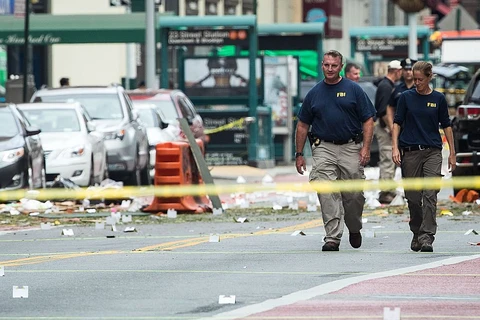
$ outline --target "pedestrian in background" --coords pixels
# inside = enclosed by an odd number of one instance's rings
[[[442,164],[442,140],[439,130],[439,124],[443,129],[449,146],[448,169],[454,171],[456,164],[456,158],[453,140],[453,133],[448,111],[448,105],[444,95],[431,89],[429,84],[433,76],[432,63],[420,61],[413,65],[413,75],[415,88],[406,91],[400,95],[394,119],[392,135],[392,159],[394,163],[401,166],[403,178],[440,177]],[[405,195],[408,201],[408,206],[410,213],[410,229],[413,234],[411,245],[412,251],[433,252],[433,243],[437,228],[436,215],[437,197],[438,189],[436,190],[405,190]]]
[[[63,77],[62,77],[59,82],[60,83],[60,87],[66,87],[70,86],[69,78]]]
[[[380,173],[379,178],[381,180],[393,180],[395,173],[395,165],[391,158],[392,143],[391,142],[391,133],[390,128],[392,127],[387,116],[387,107],[394,89],[395,82],[400,79],[402,70],[401,64],[399,60],[393,60],[388,64],[387,75],[379,82],[375,97],[375,104],[377,121],[375,125],[374,132],[379,148],[379,169]],[[379,195],[378,201],[383,204],[388,204],[393,200],[396,195],[393,190],[382,190]]]
[[[324,80],[316,84],[307,94],[298,115],[298,121],[295,138],[296,146],[296,169],[299,174],[303,174],[306,170],[306,163],[302,153],[310,126],[312,126],[312,148],[313,166],[309,177],[310,181],[358,180],[365,179],[364,166],[370,161],[370,149],[373,133],[375,111],[373,105],[359,85],[354,82],[343,79],[340,75],[343,65],[343,56],[337,50],[330,50],[324,54],[322,65]],[[362,227],[362,216],[365,199],[362,191],[352,191],[337,193],[324,193],[318,194],[326,236],[322,251],[338,251],[345,224],[349,230],[349,241],[352,247],[359,248],[363,242],[360,231]]]
[[[360,76],[360,68],[357,64],[353,63],[347,63],[345,67],[345,77],[355,82],[359,82]]]
[[[413,88],[414,84],[412,67],[417,61],[409,58],[401,60],[402,72],[402,81],[395,85],[395,87],[390,99],[387,109],[387,116],[391,125],[390,130],[391,132],[393,128],[393,122],[396,106],[397,108],[397,103],[401,93],[409,89]]]

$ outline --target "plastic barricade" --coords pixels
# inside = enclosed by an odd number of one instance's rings
[[[156,149],[156,157],[155,168],[154,185],[164,187],[182,185],[198,185],[204,183],[202,179],[189,145],[187,142],[167,142],[157,144]],[[196,213],[212,212],[212,205],[210,200],[205,196],[199,196],[190,195],[178,197],[154,197],[150,206],[146,207],[143,211],[150,212],[165,212],[169,209],[174,209],[179,212]],[[198,139],[196,141],[203,153],[204,151],[204,146],[202,141]]]

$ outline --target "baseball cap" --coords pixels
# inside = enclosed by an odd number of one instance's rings
[[[403,69],[412,69],[413,65],[418,61],[416,60],[412,60],[414,59],[406,58],[408,59],[404,59],[401,61],[401,65]]]
[[[388,69],[402,69],[401,62],[398,60],[392,60],[388,65]]]

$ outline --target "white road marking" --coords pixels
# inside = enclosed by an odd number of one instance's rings
[[[480,254],[468,256],[454,257],[425,264],[397,269],[364,275],[338,280],[327,283],[308,289],[295,292],[276,299],[270,299],[260,303],[247,306],[237,309],[208,317],[201,318],[197,320],[220,319],[227,319],[231,320],[235,319],[244,318],[261,312],[265,312],[275,308],[284,306],[311,299],[315,297],[331,293],[339,290],[351,285],[364,281],[382,278],[401,275],[405,274],[443,266],[455,264],[475,259],[480,258]]]

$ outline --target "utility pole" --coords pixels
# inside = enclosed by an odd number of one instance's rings
[[[155,32],[156,28],[155,13],[155,4],[154,0],[145,0],[146,27],[145,42],[145,76],[146,84],[147,88],[157,89],[157,85],[155,80],[156,68],[155,49],[156,51],[155,42]],[[167,72],[167,70],[162,70],[162,72]],[[166,84],[161,84],[166,88]]]
[[[29,27],[30,5],[30,0],[25,0],[25,9],[24,32],[24,64],[23,87],[23,102],[28,102],[28,79],[31,69],[31,62],[29,46]]]

